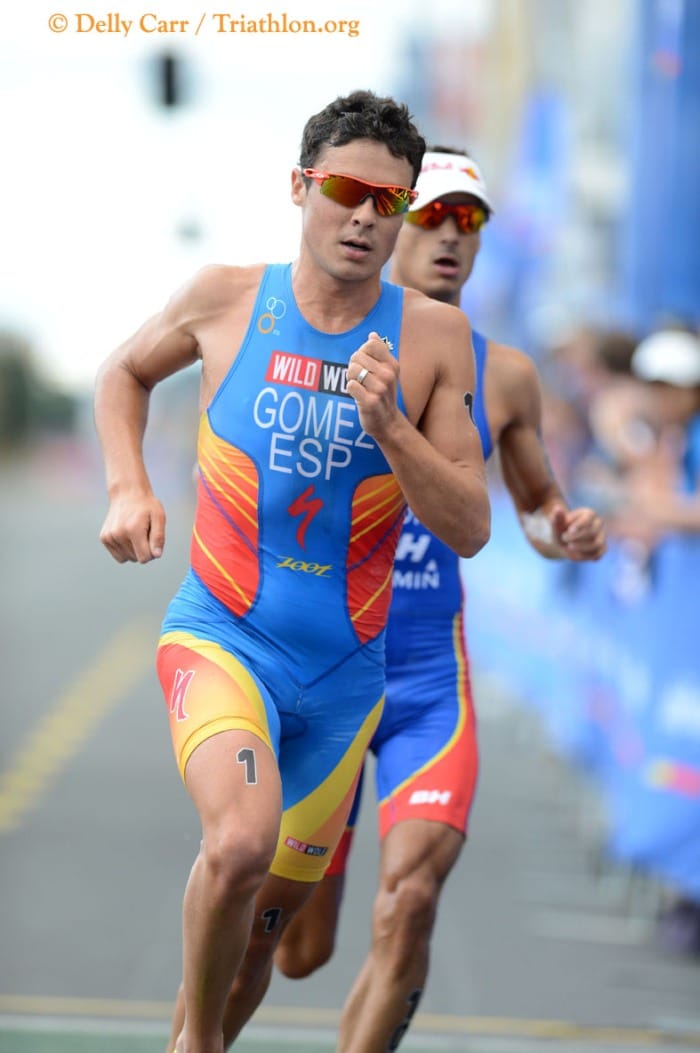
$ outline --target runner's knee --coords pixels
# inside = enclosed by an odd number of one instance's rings
[[[333,955],[335,945],[334,932],[322,931],[311,936],[303,934],[300,938],[288,938],[284,934],[275,954],[275,964],[281,973],[289,979],[304,979],[327,963]]]
[[[203,840],[200,855],[214,883],[220,889],[222,897],[232,892],[243,896],[255,894],[266,878],[275,852],[275,841],[261,832],[246,831],[243,836],[239,827],[220,827],[216,831],[208,833]]]
[[[374,919],[375,934],[381,939],[388,939],[403,943],[414,944],[432,931],[436,911],[439,886],[428,873],[415,871],[407,875],[384,882],[375,902]]]

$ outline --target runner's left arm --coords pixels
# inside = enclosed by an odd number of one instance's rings
[[[547,559],[568,559],[576,562],[600,559],[606,548],[604,522],[594,509],[586,507],[570,508],[554,475],[542,436],[542,400],[539,380],[535,367],[527,355],[515,349],[496,345],[490,348],[489,355],[499,354],[498,384],[508,402],[508,423],[498,438],[501,470],[526,537],[533,548]]]
[[[463,351],[471,342],[470,326],[463,312],[422,296],[402,328],[400,361],[401,383],[408,417],[397,406],[398,363],[376,333],[352,356],[348,371],[348,391],[356,400],[362,426],[378,442],[400,485],[410,508],[423,523],[462,557],[471,557],[483,547],[490,534],[490,511],[484,463],[479,437],[465,404],[465,394],[474,392],[474,358]],[[356,378],[361,368],[370,371],[361,385]]]

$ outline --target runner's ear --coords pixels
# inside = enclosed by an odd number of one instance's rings
[[[301,171],[297,168],[293,168],[291,174],[291,199],[294,204],[300,206],[304,204],[306,197],[306,185],[302,176]]]

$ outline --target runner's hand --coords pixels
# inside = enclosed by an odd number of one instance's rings
[[[557,506],[551,511],[550,518],[554,537],[563,550],[567,558],[576,561],[599,560],[606,551],[605,527],[602,519],[593,509],[582,507],[568,510],[563,506]]]
[[[131,562],[146,563],[161,556],[163,551],[165,540],[165,513],[161,502],[151,493],[144,495],[127,495],[116,497],[111,501],[109,510],[100,534],[100,540],[118,563]]]
[[[366,433],[379,440],[398,412],[397,397],[399,367],[396,359],[385,342],[376,332],[372,332],[366,342],[350,357],[347,373],[347,391],[356,401],[361,425]]]

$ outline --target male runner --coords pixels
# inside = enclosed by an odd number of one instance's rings
[[[397,549],[394,590],[387,633],[387,681],[385,709],[370,747],[375,755],[381,850],[379,887],[374,905],[371,949],[346,1002],[342,1017],[338,1050],[344,1053],[374,1053],[395,1049],[407,1029],[425,985],[431,936],[441,889],[462,848],[477,778],[477,746],[463,630],[463,602],[457,556],[423,525],[423,516],[409,511]],[[606,549],[601,519],[589,508],[569,510],[551,471],[540,434],[541,410],[539,382],[531,359],[519,351],[472,333],[478,379],[474,411],[486,458],[497,444],[503,475],[530,543],[545,557],[596,561]],[[478,167],[466,154],[440,147],[426,153],[418,183],[419,196],[407,212],[392,262],[392,280],[456,306],[480,246],[480,230],[491,214],[491,203]],[[324,963],[332,954],[351,835],[350,826],[323,881],[285,932],[275,955],[276,965],[289,977],[303,977]]]
[[[170,1047],[181,1053],[220,1053],[257,1007],[269,982],[274,947],[283,926],[322,876],[344,829],[367,745],[379,721],[384,690],[384,636],[395,547],[407,501],[444,540],[467,557],[480,549],[489,534],[489,506],[477,429],[466,425],[465,396],[474,389],[473,365],[461,351],[471,334],[462,312],[381,281],[380,270],[392,252],[419,170],[425,145],[404,106],[363,91],[336,100],[306,122],[299,166],[291,174],[291,199],[302,211],[301,249],[295,264],[205,268],[107,359],[98,376],[94,413],[104,453],[110,506],[100,538],[116,560],[146,562],[163,554],[166,518],[147,475],[142,450],[150,389],[166,377],[200,359],[202,364],[198,499],[188,574],[166,613],[157,661],[178,766],[201,820],[204,838],[185,890],[183,913],[183,978]]]

